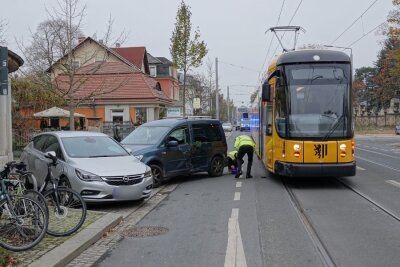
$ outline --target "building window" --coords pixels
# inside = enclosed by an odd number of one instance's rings
[[[136,110],[136,120],[135,125],[140,125],[146,122],[147,122],[147,108],[141,107],[137,107]]]
[[[157,67],[155,66],[150,66],[150,76],[155,77],[157,76]]]
[[[80,66],[80,61],[78,60],[73,60],[72,63],[72,69],[78,69]]]
[[[157,74],[160,76],[167,77],[165,76],[170,76],[170,72],[169,65],[165,64],[161,64],[157,66]]]
[[[112,110],[111,112],[111,116],[113,124],[122,124],[124,120],[124,116],[122,115],[124,115],[123,110]]]

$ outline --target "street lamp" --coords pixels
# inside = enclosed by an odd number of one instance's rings
[[[347,49],[350,50],[351,67],[352,71],[353,69],[353,57],[352,48],[350,47],[335,46],[331,45],[324,45],[324,47],[335,48],[343,49],[343,50]]]

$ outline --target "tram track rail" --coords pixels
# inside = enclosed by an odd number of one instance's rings
[[[288,193],[289,199],[295,210],[306,231],[316,250],[318,254],[323,265],[327,267],[335,267],[337,266],[334,261],[332,257],[326,247],[308,215],[306,213],[300,201],[297,197],[293,191],[287,184],[285,180],[283,180],[283,184],[287,193]]]
[[[339,182],[342,185],[361,197],[366,200],[373,205],[383,212],[391,217],[400,223],[400,216],[397,215],[389,209],[384,207],[384,206],[379,203],[375,201],[371,198],[365,194],[361,192],[339,178],[335,178],[335,180]]]
[[[318,232],[311,219],[308,215],[300,200],[296,195],[293,190],[283,178],[283,184],[286,191],[288,195],[290,202],[294,208],[297,214],[299,219],[313,244],[323,265],[329,267],[335,267],[337,266]],[[397,215],[392,211],[376,201],[367,195],[358,190],[344,181],[340,178],[334,178],[335,181],[343,186],[360,197],[367,201],[383,213],[387,215],[395,220],[400,223],[400,216]]]

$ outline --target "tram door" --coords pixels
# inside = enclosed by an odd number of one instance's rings
[[[272,164],[273,160],[273,136],[272,132],[273,126],[272,128],[273,122],[273,108],[272,103],[265,103],[265,123],[263,123],[263,128],[262,130],[265,142],[263,154],[264,155],[264,163],[269,169],[273,168]]]

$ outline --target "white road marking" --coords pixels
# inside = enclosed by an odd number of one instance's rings
[[[357,158],[371,163],[387,168],[392,170],[400,172],[400,169],[393,168],[387,165],[375,162],[361,157],[357,156]]]
[[[234,200],[237,201],[235,200],[240,200],[240,197],[241,193],[239,192],[235,192]]]
[[[355,167],[359,170],[367,170],[361,167],[357,166]]]
[[[396,187],[400,188],[400,183],[396,181],[392,180],[386,180],[386,182]]]
[[[240,230],[238,219],[239,209],[236,208],[232,209],[232,214],[229,219],[228,226],[228,240],[226,252],[225,259],[224,267],[230,267],[234,266],[239,267],[247,267],[247,266]]]
[[[365,149],[357,148],[360,150],[366,151],[377,154],[385,156],[396,159],[400,159],[400,157],[393,156],[382,153],[381,153],[374,151]]]
[[[242,182],[236,182],[236,187],[239,188],[242,186]]]
[[[239,208],[234,208],[232,209],[231,218],[235,218],[238,219],[239,213]]]

